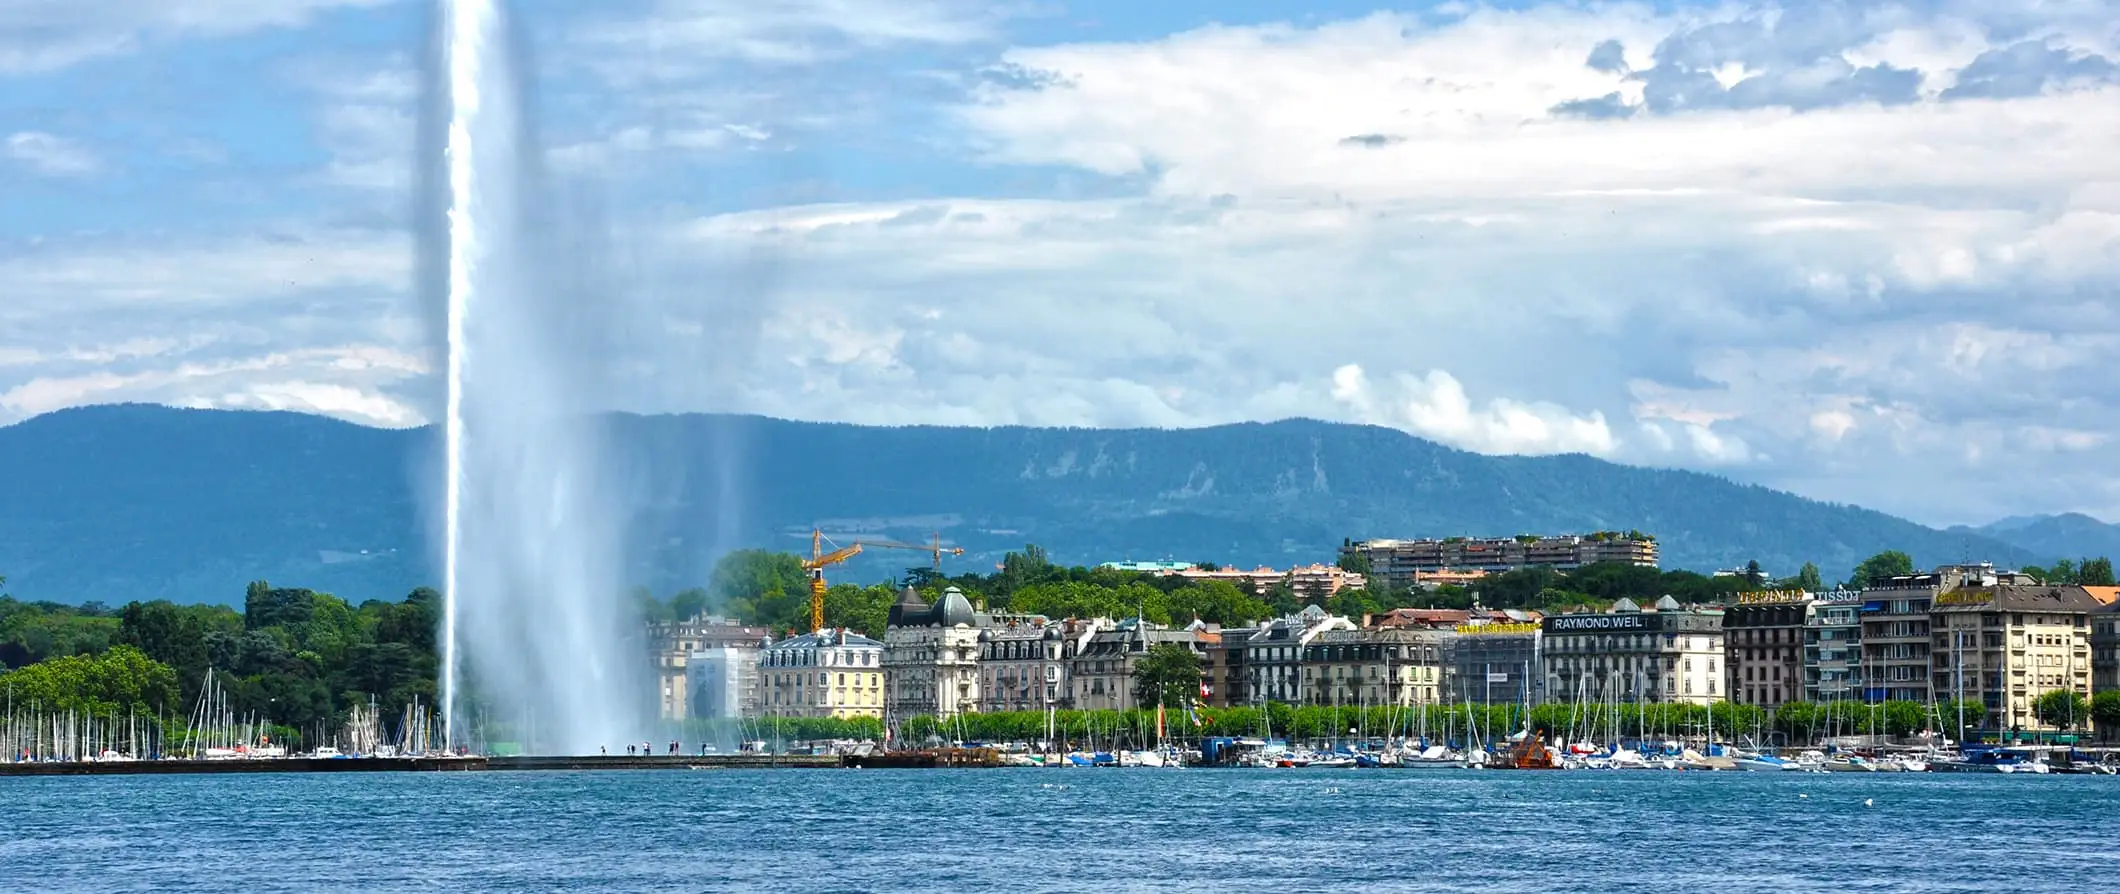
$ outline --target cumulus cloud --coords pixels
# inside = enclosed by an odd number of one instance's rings
[[[1260,26],[1214,26],[1154,39],[1022,46],[997,52],[985,72],[934,72],[918,134],[949,184],[894,183],[894,198],[716,211],[672,209],[702,183],[656,167],[655,209],[618,208],[614,238],[632,263],[597,296],[617,331],[614,402],[633,410],[717,409],[864,422],[1180,426],[1299,415],[1377,423],[1483,452],[1568,453],[1695,467],[1946,522],[2034,510],[2120,511],[2120,483],[2092,460],[2120,427],[2120,368],[2109,362],[2120,322],[2104,285],[2120,275],[2120,90],[2089,61],[2115,58],[2110,20],[2072,6],[2011,11],[1975,4],[1738,5],[1704,8],[1550,5]],[[0,358],[5,413],[122,396],[241,406],[298,406],[396,425],[428,414],[409,366],[352,371],[321,351],[365,347],[425,357],[409,291],[410,243],[400,237],[345,232],[345,253],[307,264],[318,232],[285,241],[240,235],[143,249],[66,238],[36,251],[0,250],[0,281],[26,277],[28,303],[0,306],[0,323],[30,334]],[[601,60],[554,54],[573,73],[559,104],[595,112],[559,125],[561,154],[588,170],[661,156],[761,151],[826,135],[854,147],[873,129],[834,130],[878,105],[877,75],[840,62],[891,48],[969,54],[1002,38],[986,12],[944,3],[845,8],[823,1],[765,8],[748,24],[729,5],[657,4],[654,23],[599,9],[580,30]],[[352,183],[399,195],[396,158],[353,150],[395,126],[319,117]],[[771,78],[740,96],[713,84],[729,69],[815,73],[820,101]],[[149,334],[181,338],[179,346],[103,364],[74,360]],[[337,102],[397,108],[389,92]],[[1051,184],[1097,183],[1088,197]]]
[[[1357,420],[1403,428],[1452,446],[1483,453],[1532,455],[1580,452],[1603,456],[1611,454],[1619,445],[1601,412],[1579,417],[1554,404],[1496,398],[1476,407],[1459,381],[1445,370],[1430,370],[1423,374],[1397,374],[1390,388],[1379,388],[1370,383],[1359,365],[1347,364],[1333,371],[1332,397],[1353,409]]]

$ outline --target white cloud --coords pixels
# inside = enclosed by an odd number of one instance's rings
[[[65,0],[11,0],[0,13],[0,75],[62,68],[89,59],[131,52],[148,43],[193,36],[224,36],[271,28],[301,27],[321,12],[335,8],[382,5],[393,0],[102,0],[93,4]]]
[[[22,131],[9,135],[1,146],[6,158],[40,175],[55,177],[77,177],[94,173],[102,166],[95,154],[75,141],[44,132]]]
[[[1370,384],[1359,365],[1347,364],[1333,372],[1333,397],[1355,410],[1357,420],[1401,428],[1449,445],[1479,452],[1502,454],[1547,454],[1580,452],[1603,456],[1613,453],[1619,445],[1601,412],[1578,417],[1555,404],[1496,398],[1476,408],[1459,381],[1446,371],[1432,370],[1420,375],[1398,373],[1391,388],[1380,389]]]
[[[1738,4],[1660,13],[1647,6],[1559,6],[1195,31],[1158,40],[1017,47],[979,80],[937,76],[948,98],[967,80],[984,86],[917,135],[966,182],[1021,199],[931,196],[934,183],[893,184],[900,200],[765,208],[684,218],[683,202],[727,203],[726,183],[689,176],[660,153],[772,152],[814,141],[832,114],[860,115],[897,72],[841,65],[904,49],[963,58],[999,36],[990,12],[949,3],[860,4],[818,1],[762,6],[667,2],[646,18],[559,23],[548,102],[587,114],[562,124],[552,155],[567,172],[612,167],[654,172],[654,209],[616,208],[612,237],[626,264],[593,277],[620,346],[614,401],[634,410],[722,409],[863,422],[1177,426],[1302,415],[1375,422],[1492,453],[1563,452],[1699,467],[1938,520],[2051,508],[2120,512],[2120,483],[2092,460],[2120,427],[2120,315],[2105,286],[2120,276],[2120,87],[2093,79],[2010,81],[2008,98],[1947,100],[1957,70],[1997,48],[1996,33],[2048,33],[2071,54],[2120,57],[2092,12],[2041,6],[2013,31],[1986,24],[1992,6],[1865,6],[1846,22],[1812,21],[1815,42],[1746,27],[1835,12]],[[302,230],[293,243],[252,235],[0,251],[0,280],[25,284],[0,311],[0,324],[28,335],[0,359],[10,412],[127,395],[229,406],[302,407],[395,425],[414,418],[419,374],[336,355],[259,368],[261,357],[358,345],[423,356],[409,243],[402,235]],[[409,65],[310,80],[328,100],[315,117],[334,181],[397,198],[411,185]],[[1662,107],[1648,70],[1667,40],[1723,95],[1716,107]],[[1921,69],[1896,99],[1834,93],[1856,69]],[[137,337],[179,338],[169,351],[96,363],[81,358]],[[1751,36],[1708,47],[1695,30],[1720,20]],[[1091,199],[1062,199],[1058,181],[1095,183]],[[1599,117],[1554,109],[1610,96]],[[1609,40],[1627,65],[1586,63]],[[855,159],[870,143],[831,131]]]

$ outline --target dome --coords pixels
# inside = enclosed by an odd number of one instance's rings
[[[1681,605],[1670,595],[1665,595],[1654,604],[1657,611],[1678,611],[1682,610]]]
[[[981,630],[977,637],[977,641],[983,644],[993,642],[993,631],[989,629],[986,630]]]
[[[1634,613],[1642,611],[1637,604],[1629,598],[1622,597],[1613,604],[1612,611],[1615,613]]]
[[[940,626],[949,627],[961,625],[970,626],[976,624],[976,615],[970,602],[957,587],[952,586],[946,589],[941,599],[936,603],[934,615]]]

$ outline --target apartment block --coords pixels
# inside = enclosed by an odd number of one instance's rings
[[[1542,565],[1564,570],[1607,561],[1654,567],[1660,562],[1655,538],[1641,533],[1602,532],[1586,535],[1424,539],[1417,540],[1379,539],[1349,542],[1340,549],[1341,555],[1366,557],[1371,576],[1395,588],[1416,586],[1421,575],[1444,571],[1496,573]]]
[[[2088,697],[2092,690],[2091,620],[2103,606],[2081,587],[1987,584],[1960,587],[1938,594],[1933,601],[1932,687],[1938,698],[1968,698],[1986,705],[1989,728],[2009,730],[2051,729],[2034,714],[2033,704],[2043,694],[2063,689]]]
[[[1841,590],[1814,595],[1804,629],[1803,670],[1803,698],[1812,703],[1862,699],[1864,682],[1861,639],[1862,629],[1862,592]]]

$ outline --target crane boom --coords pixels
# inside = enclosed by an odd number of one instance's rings
[[[800,563],[810,579],[812,632],[821,631],[824,623],[823,600],[827,588],[823,573],[823,568],[843,562],[869,547],[913,550],[930,553],[934,567],[939,568],[941,558],[945,553],[960,557],[964,551],[962,547],[942,547],[938,531],[930,544],[915,544],[881,540],[869,541],[856,541],[847,546],[826,553],[823,548],[825,539],[820,529],[813,529],[811,556]]]

